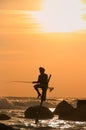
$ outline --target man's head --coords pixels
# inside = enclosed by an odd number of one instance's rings
[[[39,69],[40,73],[44,73],[45,69],[43,67],[39,67]]]

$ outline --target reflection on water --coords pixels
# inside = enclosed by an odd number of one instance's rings
[[[57,115],[54,116],[53,119],[45,120],[39,120],[39,121],[38,125],[35,124],[35,120],[29,119],[25,119],[24,116],[24,111],[22,110],[8,110],[7,112],[12,118],[9,120],[5,121],[1,121],[1,122],[11,126],[15,128],[18,128],[20,130],[30,130],[41,129],[39,130],[43,129],[54,130],[52,129],[61,130],[86,130],[86,122],[69,121],[59,120]]]
[[[31,106],[37,105],[39,103],[37,99],[31,98],[4,98],[5,102],[4,103],[2,99],[1,98],[2,106],[2,107],[6,106],[6,108],[4,109],[0,109],[1,113],[3,113],[11,117],[11,119],[10,120],[0,121],[0,122],[18,129],[19,130],[37,130],[35,129],[42,130],[56,130],[54,129],[59,130],[86,130],[86,122],[75,121],[59,120],[59,116],[57,115],[53,115],[55,116],[51,119],[45,120],[39,120],[39,122],[36,126],[35,121],[36,120],[30,119],[28,119],[24,118],[24,113],[27,108]],[[57,98],[53,99],[49,99],[43,104],[47,107],[53,112],[56,107],[57,104],[63,100],[62,98],[56,99]],[[77,99],[75,98],[66,98],[65,100],[75,108],[76,108],[77,104]],[[8,107],[10,106],[11,108]]]

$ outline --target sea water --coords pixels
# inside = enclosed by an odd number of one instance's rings
[[[81,122],[82,121],[76,121],[60,120],[58,115],[53,115],[55,116],[51,119],[45,120],[39,120],[38,124],[35,124],[35,120],[33,119],[27,119],[24,117],[24,113],[27,108],[31,106],[38,105],[40,102],[40,100],[38,100],[32,97],[27,98],[21,97],[5,97],[3,98],[4,97],[0,98],[0,112],[6,114],[10,116],[11,118],[10,120],[6,120],[2,121],[2,119],[0,122],[13,127],[14,128],[18,129],[19,130],[56,130],[54,129],[59,130],[86,130],[86,123],[85,121]],[[57,98],[59,99],[53,98],[49,99],[44,103],[44,106],[48,107],[51,111],[55,111],[54,110],[57,104],[63,100],[62,98]],[[77,105],[77,99],[73,98],[64,99],[67,101],[74,107],[78,106]]]

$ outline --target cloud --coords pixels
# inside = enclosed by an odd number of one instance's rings
[[[0,10],[0,35],[3,34],[8,33],[6,34],[11,33],[30,33],[37,32],[38,29],[39,31],[39,26],[34,16],[34,12],[36,11],[17,10],[10,10],[4,9],[6,10]]]
[[[23,51],[16,51],[12,50],[14,51],[0,51],[0,55],[10,55],[19,54],[23,54],[25,52]]]
[[[42,5],[42,1],[44,0],[0,0],[0,9],[5,9],[18,10],[40,10]]]
[[[23,59],[24,53],[25,52],[21,50],[17,51],[19,50],[6,50],[4,51],[0,51],[0,62],[4,61],[15,60]]]

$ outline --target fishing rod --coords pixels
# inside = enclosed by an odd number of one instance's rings
[[[34,83],[31,81],[12,81],[10,82],[22,83]],[[53,87],[48,87],[49,91],[50,92],[55,88]],[[48,82],[49,82],[49,81],[51,77],[50,75]]]
[[[34,83],[30,81],[12,81],[10,82],[14,82],[25,83]]]
[[[15,81],[11,81],[11,82],[15,82],[28,83],[38,83],[34,81],[26,81],[16,80]],[[48,79],[48,83],[49,83],[51,76],[51,74],[50,74]]]

